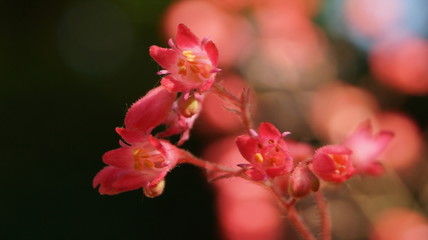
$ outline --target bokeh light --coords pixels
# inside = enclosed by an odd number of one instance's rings
[[[310,118],[312,122],[313,130],[322,137],[332,142],[339,143],[357,127],[361,123],[369,119],[373,119],[378,108],[378,104],[373,95],[363,89],[337,82],[320,89],[314,95],[312,99],[311,116]]]
[[[404,114],[395,112],[382,112],[376,116],[380,128],[390,130],[394,132],[395,136],[382,157],[384,164],[396,170],[407,170],[412,167],[416,166],[421,157],[423,146],[423,141],[420,130],[413,120]]]
[[[428,62],[428,41],[424,39],[413,36],[402,36],[401,38],[390,41],[382,41],[375,45],[370,55],[370,63],[374,73],[382,83],[398,91],[409,94],[419,95],[428,94],[428,70],[427,66]]]
[[[428,239],[428,222],[426,218],[420,214],[414,211],[408,209],[400,208],[388,210],[384,212],[377,217],[375,221],[370,239],[375,240],[395,240]]]

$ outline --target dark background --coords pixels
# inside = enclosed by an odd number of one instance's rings
[[[119,138],[114,131],[114,127],[121,126],[127,107],[155,85],[159,79],[156,73],[158,66],[148,55],[149,45],[161,45],[165,42],[161,35],[160,20],[164,9],[171,1],[152,0],[90,1],[33,0],[23,1],[0,1],[0,71],[1,151],[1,166],[0,239],[216,239],[216,222],[213,207],[213,194],[206,182],[203,173],[191,166],[181,166],[168,175],[165,193],[156,199],[145,198],[140,190],[113,196],[101,196],[91,185],[93,177],[104,165],[101,160],[102,153],[117,147]],[[75,37],[73,24],[80,19],[86,28]],[[123,35],[127,41],[121,40]]]

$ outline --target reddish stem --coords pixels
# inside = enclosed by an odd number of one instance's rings
[[[296,201],[295,197],[288,200],[283,197],[281,193],[277,188],[274,182],[270,181],[265,184],[273,193],[275,197],[278,201],[285,212],[288,213],[288,218],[289,216],[290,221],[305,240],[315,240],[315,236],[311,233],[301,217],[300,217],[295,208]]]
[[[203,159],[198,158],[190,153],[184,150],[182,150],[182,158],[183,156],[182,162],[185,163],[189,163],[207,170],[208,171],[215,171],[232,174],[239,174],[241,171],[241,169],[233,168],[223,165],[203,160]]]
[[[290,222],[295,226],[298,231],[302,236],[305,240],[315,240],[315,238],[308,228],[304,223],[302,219],[297,212],[297,211],[294,206],[290,206],[288,210]]]
[[[255,182],[263,186],[272,192],[278,201],[285,212],[287,212],[291,223],[292,223],[305,240],[315,240],[315,238],[308,228],[305,224],[295,208],[296,199],[292,198],[289,200],[283,198],[281,192],[274,186],[276,186],[272,181],[262,182]],[[194,165],[205,169],[208,171],[212,171],[226,173],[218,177],[218,178],[238,176],[248,180],[243,174],[242,176],[243,170],[234,168],[214,163],[203,160],[194,156],[190,153],[183,150],[182,155],[183,159],[182,160],[183,163],[189,163]],[[323,240],[327,240],[325,237]]]
[[[322,236],[322,240],[330,240],[331,238],[331,226],[330,219],[328,211],[328,207],[326,202],[320,190],[315,193],[315,199],[318,207],[321,220]]]
[[[236,110],[231,110],[234,112],[238,114],[241,118],[247,131],[249,131],[253,126],[253,124],[251,118],[251,114],[249,100],[249,89],[244,89],[243,93],[242,93],[240,98],[234,95],[221,85],[217,83],[215,83],[213,89],[212,87],[213,92],[217,94],[220,98],[229,103],[236,108],[238,109]]]

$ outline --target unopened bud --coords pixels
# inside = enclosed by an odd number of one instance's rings
[[[290,195],[297,198],[301,198],[305,196],[311,192],[312,191],[316,192],[319,188],[320,184],[318,179],[312,172],[307,165],[308,164],[300,163],[293,171],[290,176],[288,188]]]
[[[194,96],[190,96],[186,99],[185,100],[182,96],[178,101],[178,108],[180,112],[183,116],[187,118],[191,117],[198,112],[199,108],[199,102]]]
[[[159,182],[154,186],[150,187],[143,187],[143,191],[146,197],[153,198],[158,196],[162,194],[165,186],[165,180],[163,180]]]

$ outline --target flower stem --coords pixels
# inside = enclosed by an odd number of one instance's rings
[[[223,165],[207,161],[204,160],[199,158],[184,150],[182,150],[182,162],[192,164],[199,167],[207,170],[208,171],[214,171],[232,174],[239,174],[241,171],[241,169],[233,168]]]
[[[322,240],[330,240],[331,238],[331,227],[330,218],[328,212],[328,207],[323,195],[322,195],[321,191],[317,191],[316,193],[315,191],[315,199],[318,207],[321,220],[322,236]]]
[[[287,199],[284,198],[273,181],[269,181],[264,184],[274,195],[280,204],[281,208],[287,213],[290,221],[305,240],[314,240],[316,239],[302,219],[298,213],[295,207],[295,205],[297,201],[295,198]]]
[[[308,228],[304,223],[302,219],[297,212],[297,211],[294,206],[291,206],[288,211],[290,221],[295,227],[305,240],[315,240],[315,238]]]
[[[240,97],[238,97],[234,95],[221,85],[217,83],[215,83],[213,88],[213,92],[217,94],[220,98],[232,105],[232,106],[236,108],[237,109],[228,109],[238,114],[241,118],[244,124],[246,130],[248,131],[253,128],[253,125],[251,115],[249,100],[249,89],[244,89]]]

